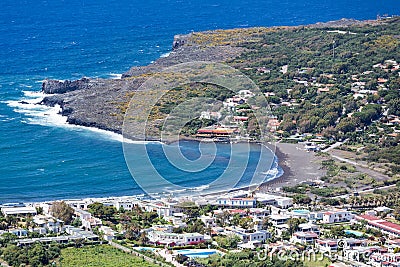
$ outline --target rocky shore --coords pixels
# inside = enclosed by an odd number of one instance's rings
[[[160,69],[180,63],[198,61],[228,62],[238,57],[248,50],[244,44],[250,40],[260,38],[260,33],[267,32],[271,30],[285,30],[290,28],[319,27],[347,27],[351,25],[366,23],[379,23],[379,21],[361,21],[343,19],[342,20],[305,26],[287,27],[258,28],[210,31],[206,32],[175,36],[169,56],[159,59],[147,66],[133,67],[122,75],[122,79],[98,79],[84,78],[74,81],[47,80],[42,83],[42,92],[52,95],[44,98],[40,104],[51,106],[58,105],[62,108],[61,114],[68,117],[67,122],[71,124],[93,127],[118,133],[122,133],[124,114],[123,106],[128,103],[132,95],[151,74],[157,73]]]

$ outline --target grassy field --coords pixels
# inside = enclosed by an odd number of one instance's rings
[[[75,267],[79,266],[92,267],[126,267],[130,266],[141,267],[152,267],[159,266],[154,264],[147,262],[140,258],[125,253],[119,250],[107,245],[100,245],[98,246],[89,246],[81,248],[67,248],[62,250],[61,255],[60,262],[60,266],[67,267]]]
[[[313,257],[309,258],[311,259],[310,261],[307,257],[303,262],[304,266],[309,267],[323,267],[328,266],[332,263],[331,262],[328,257],[323,257],[323,260],[320,259],[322,259],[322,255],[321,254],[317,254],[315,258]]]

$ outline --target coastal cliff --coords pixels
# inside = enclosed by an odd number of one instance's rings
[[[45,80],[42,85],[42,91],[47,94],[53,94],[44,98],[41,104],[50,106],[59,105],[62,109],[61,114],[68,117],[67,121],[72,124],[94,127],[111,131],[121,134],[124,116],[128,103],[132,96],[148,77],[156,73],[162,68],[185,62],[198,61],[205,61],[222,62],[242,71],[246,74],[254,70],[256,74],[254,80],[260,86],[269,86],[271,82],[277,83],[288,79],[289,75],[281,73],[281,66],[289,63],[288,56],[276,51],[277,45],[286,46],[297,45],[291,50],[309,50],[309,54],[319,49],[315,54],[319,56],[323,53],[329,56],[332,40],[328,43],[327,47],[316,47],[313,42],[308,43],[310,38],[316,40],[326,30],[351,28],[356,30],[365,26],[371,27],[385,23],[384,21],[360,21],[343,19],[335,22],[319,23],[313,25],[290,27],[253,28],[209,31],[175,36],[172,45],[172,50],[168,56],[159,59],[150,65],[133,67],[123,74],[121,79],[98,79],[84,78],[74,81],[67,81]],[[263,68],[260,74],[260,67],[268,65],[276,65],[278,75],[274,69]],[[157,124],[162,116],[159,116],[154,121],[154,128],[161,127]],[[261,75],[268,72],[274,73],[273,78],[270,74],[268,79]],[[281,43],[280,38],[285,38],[286,43]],[[295,37],[286,37],[291,34]],[[270,91],[267,87],[264,91]],[[317,59],[322,61],[323,57]]]

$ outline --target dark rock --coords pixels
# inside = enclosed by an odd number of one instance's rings
[[[54,96],[48,96],[50,97],[46,97],[38,104],[54,107],[56,105],[64,106],[63,105],[64,101],[62,97]]]
[[[88,78],[82,78],[82,79],[74,81],[70,81],[68,80],[64,81],[54,80],[45,80],[42,85],[42,91],[47,94],[61,94],[72,91],[89,88],[91,86],[90,81]]]

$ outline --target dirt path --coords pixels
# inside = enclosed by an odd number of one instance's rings
[[[340,161],[345,162],[351,164],[355,166],[356,170],[362,173],[364,173],[374,178],[379,181],[383,181],[391,179],[390,178],[390,177],[380,172],[375,171],[367,167],[364,162],[357,162],[359,161],[353,159],[345,158],[343,151],[334,149],[330,151],[329,150],[330,155],[334,158]]]

